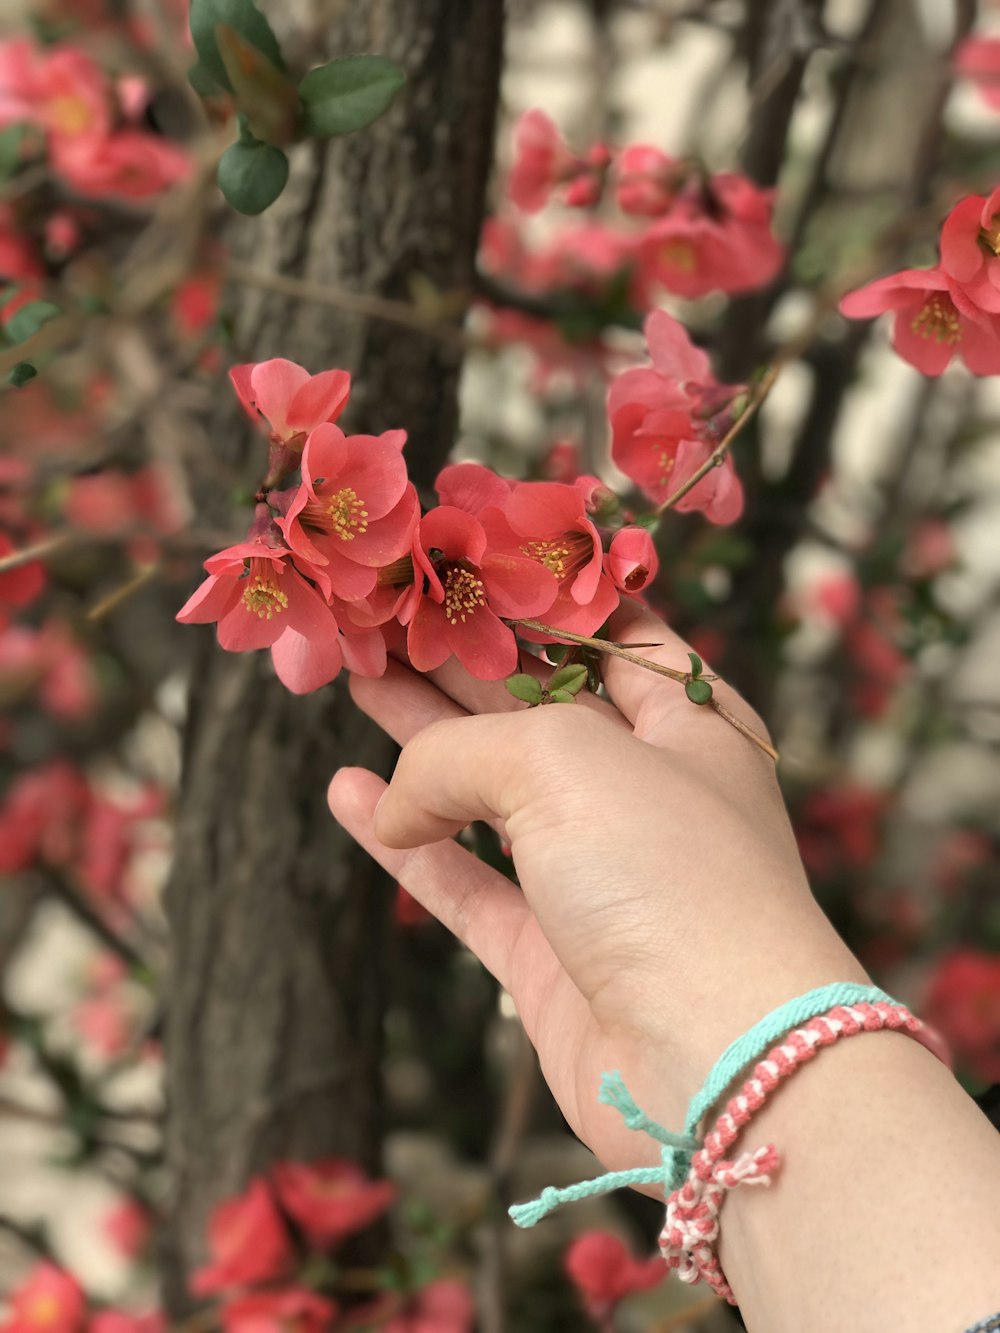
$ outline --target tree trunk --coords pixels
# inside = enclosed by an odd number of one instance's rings
[[[345,1155],[374,1166],[378,1156],[383,957],[389,895],[379,873],[334,823],[326,810],[325,786],[338,765],[359,763],[385,772],[393,749],[354,709],[342,681],[304,699],[291,696],[275,680],[266,654],[224,655],[206,630],[196,651],[177,834],[177,857],[166,899],[174,949],[167,1040],[168,1156],[173,1192],[163,1257],[167,1305],[177,1315],[187,1308],[186,1276],[202,1256],[208,1210],[275,1158]],[[303,67],[338,54],[378,50],[404,65],[409,79],[391,112],[370,129],[338,142],[298,149],[287,194],[262,218],[233,226],[233,252],[254,269],[405,300],[418,274],[442,292],[470,286],[492,146],[502,40],[502,0],[284,0],[261,4]],[[459,353],[455,343],[247,285],[232,294],[237,352],[244,360],[283,355],[315,371],[339,365],[355,376],[347,427],[372,433],[396,425],[409,430],[409,468],[418,485],[430,482],[454,441]],[[265,454],[228,405],[220,408],[211,434],[218,453],[255,486]],[[216,494],[205,506],[220,513],[224,498]]]

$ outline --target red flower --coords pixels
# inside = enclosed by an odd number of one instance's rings
[[[152,1232],[152,1219],[149,1209],[134,1198],[124,1198],[107,1212],[102,1219],[102,1229],[121,1255],[129,1259],[135,1259],[148,1248]]]
[[[1000,187],[989,196],[970,195],[957,203],[943,224],[940,244],[942,269],[956,283],[975,306],[990,313],[1000,313]]]
[[[903,271],[875,281],[845,296],[840,303],[840,312],[848,318],[872,318],[890,310],[895,312],[893,346],[899,355],[927,376],[936,377],[946,369],[955,355],[960,356],[973,373],[984,375],[1000,373],[1000,322],[974,304],[961,286],[942,269]]]
[[[969,37],[960,44],[955,59],[956,72],[973,80],[984,101],[995,110],[1000,110],[1000,38]]]
[[[541,110],[533,109],[522,115],[515,128],[515,159],[508,178],[508,193],[513,202],[525,212],[534,213],[544,208],[554,187],[575,172],[578,160],[570,150],[551,119]]]
[[[667,212],[674,202],[680,182],[681,165],[654,146],[636,143],[625,148],[619,156],[616,165],[616,200],[622,211],[628,214],[657,218]]]
[[[71,187],[86,195],[127,199],[146,199],[187,178],[192,170],[192,159],[183,148],[157,135],[127,128],[106,136],[68,139],[54,142],[52,154],[53,165]]]
[[[602,624],[618,606],[618,594],[612,579],[604,572],[601,536],[586,511],[585,491],[581,486],[552,482],[521,482],[513,485],[502,509],[485,510],[481,516],[492,549],[516,558],[520,555],[538,563],[555,577],[558,592],[543,618],[554,626],[589,635]]]
[[[208,1227],[208,1240],[211,1262],[195,1272],[190,1284],[192,1292],[198,1295],[207,1295],[240,1286],[264,1282],[285,1277],[293,1266],[294,1254],[288,1233],[269,1186],[262,1178],[252,1180],[246,1192],[219,1205],[212,1213]]]
[[[70,1274],[48,1262],[41,1262],[33,1268],[25,1281],[13,1291],[9,1300],[10,1312],[7,1318],[0,1326],[0,1333],[82,1333],[86,1312],[86,1299],[80,1286]]]
[[[380,675],[385,666],[384,641],[377,630],[359,630],[348,624],[343,633],[335,614],[317,590],[293,567],[289,548],[273,544],[271,534],[231,547],[204,562],[209,575],[176,616],[183,623],[217,623],[220,647],[232,652],[270,647],[276,674],[295,693],[311,692],[336,677],[343,665],[367,675]]]
[[[275,1190],[282,1206],[301,1228],[311,1245],[318,1249],[331,1249],[348,1236],[367,1227],[385,1212],[395,1200],[397,1189],[390,1181],[370,1181],[361,1168],[349,1160],[329,1159],[310,1163],[288,1162],[276,1164],[272,1173]]]
[[[167,1323],[162,1312],[155,1310],[139,1315],[116,1310],[104,1310],[92,1316],[87,1325],[87,1333],[166,1333]]]
[[[649,228],[639,243],[639,261],[646,281],[681,296],[695,299],[716,290],[732,294],[755,290],[765,286],[778,274],[784,260],[784,248],[772,234],[773,191],[762,190],[745,177],[733,173],[713,176],[709,182],[693,181],[676,201],[669,214]]]
[[[32,561],[0,575],[0,613],[5,608],[23,606],[34,600],[42,591],[46,583],[46,574],[44,565],[38,561]],[[17,549],[15,544],[4,531],[0,531],[0,558],[9,554]]]
[[[596,1230],[585,1233],[572,1242],[564,1257],[564,1264],[567,1274],[582,1297],[588,1313],[596,1320],[606,1319],[625,1296],[655,1286],[666,1277],[668,1271],[660,1256],[638,1261],[618,1237],[609,1232]]]
[[[346,405],[350,390],[350,376],[346,371],[332,370],[312,375],[302,367],[288,360],[277,358],[265,362],[240,365],[230,369],[230,378],[243,406],[254,420],[263,417],[270,427],[270,439],[301,450],[308,434],[321,424],[336,421]]]
[[[611,541],[609,550],[604,559],[605,568],[617,588],[622,592],[630,594],[638,593],[656,578],[659,567],[658,556],[651,535],[647,529],[639,527],[628,527],[617,532]]]
[[[645,332],[654,368],[628,370],[614,380],[608,395],[608,414],[612,429],[612,456],[616,464],[656,502],[661,504],[708,459],[729,419],[727,410],[739,389],[717,384],[705,353],[692,345],[683,327],[664,311],[655,311],[646,319]],[[732,523],[743,510],[743,491],[729,455],[720,467],[714,468],[676,505],[678,512],[703,511],[710,522]]]
[[[81,821],[90,799],[87,783],[75,768],[66,761],[57,760],[23,772],[11,782],[0,810],[0,873],[16,874],[37,861],[55,865],[65,865],[75,852]]]
[[[293,1286],[275,1290],[261,1291],[240,1297],[224,1305],[221,1312],[221,1322],[224,1333],[328,1333],[338,1312],[338,1307],[335,1303],[304,1287]]]
[[[926,1017],[944,1036],[958,1061],[965,1064],[980,1078],[990,1083],[1000,1081],[1000,957],[968,946],[954,950],[940,960],[931,979],[926,1007]]]
[[[803,859],[808,869],[816,873],[829,874],[842,868],[857,869],[870,865],[878,853],[881,841],[882,824],[889,803],[883,793],[846,783],[810,793],[803,804],[796,830]]]
[[[346,1326],[366,1328],[377,1327],[381,1333],[471,1333],[475,1320],[475,1307],[471,1293],[464,1282],[451,1278],[439,1278],[429,1283],[406,1301],[401,1309],[399,1296],[387,1295],[370,1305],[358,1310]]]
[[[378,437],[366,435],[346,436],[336,425],[323,424],[311,432],[302,453],[302,483],[283,518],[276,520],[294,554],[316,568],[311,571],[329,594],[351,601],[368,596],[376,586],[376,570],[393,562],[410,549],[420,510],[415,489],[409,482],[401,450],[406,437],[403,431],[389,431]]]
[[[499,679],[516,670],[518,654],[513,632],[498,617],[534,617],[550,608],[558,588],[553,573],[536,561],[522,556],[488,553],[486,531],[476,518],[451,505],[440,505],[419,522],[413,559],[423,583],[416,588],[415,605],[408,626],[407,647],[410,660],[417,671],[432,671],[454,654],[469,672],[481,679]]]

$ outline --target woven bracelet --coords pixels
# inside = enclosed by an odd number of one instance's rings
[[[780,1166],[780,1157],[773,1144],[729,1158],[729,1151],[751,1119],[763,1106],[773,1091],[825,1047],[862,1032],[893,1030],[908,1033],[937,1053],[941,1043],[931,1031],[903,1005],[880,1000],[836,1007],[788,1033],[758,1064],[737,1094],[731,1098],[691,1160],[686,1181],[668,1197],[665,1225],[660,1237],[660,1250],[667,1264],[685,1282],[705,1281],[718,1295],[733,1304],[737,1303],[719,1262],[717,1251],[721,1210],[729,1191],[741,1184],[768,1185]]]

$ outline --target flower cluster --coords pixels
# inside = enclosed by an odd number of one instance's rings
[[[278,677],[294,692],[309,692],[332,680],[343,666],[367,676],[383,672],[388,647],[405,652],[415,670],[432,671],[453,656],[479,679],[499,679],[518,670],[517,637],[552,643],[554,635],[518,626],[523,619],[540,620],[551,629],[592,636],[625,596],[638,596],[658,574],[658,558],[648,526],[628,522],[619,500],[593,475],[569,481],[508,481],[478,463],[450,464],[437,479],[438,506],[423,514],[402,454],[406,433],[397,429],[378,436],[346,434],[336,423],[349,399],[350,379],[343,371],[309,372],[286,360],[237,367],[230,373],[237,395],[269,440],[267,473],[248,536],[206,561],[207,578],[177,615],[185,623],[217,622],[219,643],[231,652],[269,647]],[[655,367],[623,373],[609,399],[614,462],[658,503],[709,458],[740,391],[716,384],[706,359],[672,318],[659,311],[646,324]],[[728,458],[687,492],[679,508],[700,509],[714,522],[730,522],[739,514],[743,497]]]
[[[717,290],[732,294],[761,288],[776,276],[784,262],[784,250],[772,232],[773,191],[760,189],[744,176],[732,173],[709,173],[695,160],[671,158],[653,145],[629,145],[617,154],[600,143],[581,155],[574,154],[548,116],[537,108],[523,115],[515,132],[515,158],[508,180],[508,196],[525,213],[535,213],[553,198],[571,208],[593,209],[611,184],[618,209],[636,223],[630,227],[591,223],[591,250],[616,255],[620,267],[631,267],[642,305],[649,306],[651,293],[661,290],[693,299]],[[605,238],[602,246],[595,244],[598,236]]]
[[[583,1233],[571,1243],[564,1257],[564,1269],[578,1292],[590,1318],[605,1328],[619,1303],[628,1295],[654,1287],[666,1278],[668,1270],[658,1254],[644,1260],[637,1259],[620,1238],[611,1232],[595,1230]]]
[[[1000,375],[1000,187],[987,196],[971,195],[960,200],[947,216],[941,231],[938,265],[925,269],[907,269],[877,280],[845,296],[839,306],[847,318],[868,319],[890,311],[895,315],[892,339],[896,353],[927,376],[939,376],[957,356],[977,375]]]
[[[39,139],[52,170],[71,190],[90,197],[132,200],[148,198],[189,175],[190,157],[181,147],[141,127],[149,96],[142,80],[132,75],[113,82],[86,52],[70,44],[41,49],[26,39],[16,38],[0,44],[0,129],[15,125],[29,128],[32,139]]]

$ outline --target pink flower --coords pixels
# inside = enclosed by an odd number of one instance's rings
[[[205,269],[188,276],[178,284],[171,297],[171,311],[175,324],[181,333],[187,335],[205,333],[217,320],[222,284],[222,275],[218,269]]]
[[[650,227],[639,242],[639,260],[646,282],[687,298],[699,298],[716,289],[731,294],[759,289],[773,280],[784,262],[784,248],[772,233],[773,191],[762,190],[743,176],[726,173],[714,176],[707,182],[693,180],[666,215]]]
[[[224,1333],[329,1333],[338,1312],[337,1304],[305,1287],[291,1286],[273,1290],[261,1291],[240,1297],[225,1304],[221,1312],[221,1322]]]
[[[71,46],[57,46],[40,53],[25,38],[0,43],[0,125],[24,122],[38,124],[47,133],[51,147],[64,146],[68,141],[104,137],[110,132],[112,110],[111,87],[104,74],[87,54]]]
[[[513,632],[500,618],[536,617],[550,607],[558,590],[555,577],[543,564],[523,556],[489,553],[484,526],[473,516],[453,506],[441,505],[419,521],[413,558],[420,580],[406,638],[410,661],[417,671],[432,671],[454,654],[472,675],[485,680],[502,678],[516,669],[518,654]]]
[[[989,196],[970,195],[957,203],[943,224],[940,245],[942,270],[958,285],[975,307],[992,314],[1000,313],[1000,187]]]
[[[612,580],[604,571],[602,538],[586,510],[586,492],[581,486],[552,482],[515,482],[502,508],[485,510],[480,517],[488,535],[491,551],[501,551],[512,558],[525,557],[551,572],[557,582],[556,596],[543,618],[547,623],[578,633],[592,634],[618,606],[618,593]]]
[[[401,452],[406,432],[389,431],[378,437],[365,435],[347,436],[335,425],[323,424],[310,433],[302,454],[302,483],[284,516],[276,520],[295,556],[314,566],[313,574],[329,594],[351,601],[368,596],[376,586],[376,570],[393,562],[409,550],[420,511],[415,489],[409,482]]]
[[[552,120],[540,109],[532,109],[522,115],[515,129],[515,159],[508,178],[507,189],[511,200],[524,211],[530,213],[538,212],[545,206],[553,189],[575,170],[578,161],[566,144]]]
[[[350,1235],[367,1227],[385,1212],[395,1200],[397,1189],[390,1181],[370,1181],[361,1168],[348,1160],[328,1159],[311,1163],[287,1162],[277,1164],[272,1171],[274,1186],[282,1207],[301,1228],[311,1245],[320,1250],[332,1248]]]
[[[604,560],[605,568],[617,588],[623,593],[636,594],[655,580],[659,567],[658,556],[650,532],[643,527],[627,527],[614,534]]]
[[[183,623],[218,623],[219,646],[231,652],[270,647],[277,676],[295,693],[307,693],[333,680],[343,665],[367,675],[380,675],[385,666],[385,643],[377,630],[358,630],[345,623],[344,633],[332,609],[318,592],[293,566],[289,548],[277,544],[272,533],[221,551],[204,563],[209,576],[176,616]]]
[[[808,869],[818,874],[829,875],[843,868],[855,870],[869,866],[877,856],[881,843],[882,827],[888,806],[886,794],[849,783],[814,791],[804,800],[796,827],[802,857]]]
[[[186,179],[191,173],[192,159],[184,149],[160,136],[135,129],[126,128],[106,136],[57,141],[52,146],[52,165],[73,189],[92,197],[134,200],[147,199]]]
[[[235,1287],[280,1279],[288,1274],[294,1262],[294,1254],[288,1233],[269,1186],[262,1178],[255,1178],[245,1192],[219,1205],[212,1213],[208,1227],[208,1242],[211,1262],[194,1273],[190,1286],[195,1295],[208,1295]]]
[[[152,1233],[152,1219],[149,1209],[134,1198],[126,1197],[107,1212],[102,1219],[102,1230],[123,1257],[134,1260],[148,1249]]]
[[[22,772],[11,782],[0,807],[0,873],[17,874],[39,860],[43,864],[63,866],[75,855],[81,822],[90,800],[89,788],[82,775],[67,761],[56,760]]]
[[[674,202],[681,177],[681,165],[654,146],[636,143],[624,149],[618,158],[616,166],[616,198],[619,208],[627,214],[656,218],[667,212]]]
[[[0,574],[0,608],[24,606],[34,600],[41,592],[45,586],[47,579],[44,565],[38,561],[31,561],[16,568]],[[0,530],[0,558],[17,550],[17,544],[4,532]]]
[[[658,504],[667,499],[707,460],[729,421],[728,410],[739,388],[719,385],[712,374],[706,354],[692,345],[682,326],[664,311],[655,311],[646,319],[645,332],[654,367],[626,371],[612,382],[608,398],[608,414],[612,429],[612,455],[614,462]],[[710,522],[731,523],[742,513],[743,492],[729,455],[719,467],[714,468],[676,505],[678,512],[703,511]]]
[[[931,978],[926,1006],[926,1017],[942,1034],[951,1047],[957,1060],[968,1067],[976,1076],[988,1082],[1000,1081],[1000,956],[971,947],[960,947],[940,959]]]
[[[388,1297],[359,1314],[380,1321],[376,1324],[381,1333],[471,1333],[475,1322],[475,1307],[472,1296],[466,1284],[455,1278],[438,1278],[425,1286],[408,1300],[404,1308],[398,1310],[398,1299]]]
[[[605,1320],[625,1296],[657,1285],[666,1277],[668,1270],[659,1255],[643,1261],[636,1259],[618,1237],[609,1232],[595,1230],[583,1234],[574,1240],[565,1254],[564,1265],[568,1276],[582,1297],[588,1313],[596,1320]]]
[[[115,1310],[104,1310],[92,1316],[87,1325],[87,1333],[166,1333],[167,1323],[163,1313],[157,1310],[139,1314]]]
[[[1000,322],[977,307],[958,284],[942,269],[906,270],[875,281],[845,296],[840,303],[840,312],[848,318],[872,318],[890,310],[895,313],[893,345],[899,355],[927,376],[936,377],[946,369],[955,355],[959,355],[973,373],[983,375],[1000,374]]]
[[[82,1333],[86,1312],[86,1299],[80,1286],[70,1274],[48,1262],[40,1262],[32,1269],[25,1281],[12,1292],[9,1300],[10,1312],[7,1318],[0,1326],[0,1333]]]
[[[984,101],[995,110],[1000,110],[1000,38],[969,37],[960,44],[955,59],[956,72],[974,81]]]
[[[297,364],[280,357],[265,362],[240,365],[230,369],[230,378],[244,408],[255,421],[261,416],[269,426],[271,440],[301,450],[308,434],[321,424],[336,422],[346,405],[350,390],[350,376],[346,371],[332,370],[313,375]]]

